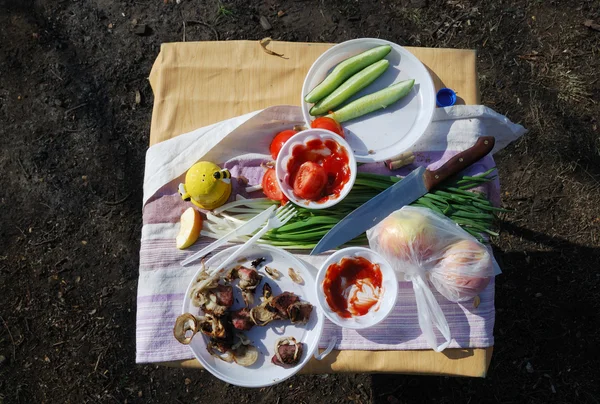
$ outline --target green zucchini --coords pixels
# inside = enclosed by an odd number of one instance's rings
[[[337,65],[330,74],[305,97],[305,101],[309,103],[316,103],[331,93],[347,79],[364,68],[384,58],[391,50],[391,46],[387,45],[382,45],[369,50],[347,59]]]
[[[315,116],[327,113],[370,84],[382,74],[384,73],[389,66],[389,62],[387,60],[383,59],[365,68],[351,77],[325,98],[315,104],[310,110],[310,114]]]
[[[396,102],[407,95],[414,86],[414,79],[410,79],[394,84],[384,89],[360,98],[350,103],[338,110],[326,116],[335,120],[340,123],[359,117],[382,108],[385,108]]]

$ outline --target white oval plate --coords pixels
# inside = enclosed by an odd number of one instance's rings
[[[369,248],[361,247],[349,247],[340,250],[329,256],[320,268],[316,278],[316,292],[318,299],[319,306],[323,311],[326,317],[334,323],[344,328],[357,329],[363,329],[371,327],[381,322],[390,314],[394,307],[397,299],[398,289],[398,281],[395,273],[388,261],[379,254]],[[363,316],[347,318],[341,317],[330,308],[326,300],[323,288],[323,283],[327,270],[331,264],[338,263],[344,258],[353,258],[356,257],[362,257],[379,266],[382,273],[382,286],[384,289],[383,298],[379,304],[379,308],[375,310],[371,310]]]
[[[371,84],[348,100],[345,104],[366,95],[380,90],[400,81],[415,79],[415,85],[408,95],[389,107],[343,123],[347,141],[354,151],[357,162],[367,163],[384,161],[409,150],[422,135],[431,121],[435,107],[435,89],[432,78],[423,64],[411,53],[397,44],[384,40],[372,38],[362,38],[344,42],[334,46],[321,55],[310,68],[302,88],[301,102],[304,119],[309,127],[311,122],[315,117],[310,116],[309,111],[313,104],[305,103],[304,98],[314,87],[320,83],[335,66],[344,60],[374,47],[387,44],[392,46],[391,52],[385,57],[390,63],[389,68]]]
[[[264,281],[270,284],[275,295],[286,291],[295,293],[304,301],[310,302],[314,307],[309,323],[302,325],[295,325],[282,321],[275,321],[264,327],[255,326],[249,331],[244,332],[259,351],[259,358],[254,365],[247,367],[225,362],[210,355],[206,349],[208,337],[198,333],[189,345],[194,355],[206,370],[218,378],[228,383],[243,387],[262,387],[277,384],[294,375],[308,362],[316,351],[323,327],[324,316],[318,307],[315,292],[314,278],[303,263],[291,254],[281,249],[266,245],[258,245],[250,248],[245,255],[246,260],[238,263],[249,267],[253,259],[265,257],[266,261],[259,266],[259,273],[264,276],[255,294],[255,305],[259,303]],[[294,336],[296,340],[305,344],[302,358],[298,365],[290,368],[284,368],[271,363],[276,341],[282,336]],[[190,295],[193,284],[200,270],[195,275],[186,292],[182,313],[200,314],[201,310],[191,303]],[[219,252],[205,263],[207,269],[224,260],[240,246],[234,246]],[[278,281],[271,280],[264,271],[264,264],[277,269],[283,274]],[[235,300],[232,311],[243,307],[244,303],[236,282],[233,287]],[[288,275],[288,270],[291,266],[304,278],[304,284],[300,285],[293,282]]]

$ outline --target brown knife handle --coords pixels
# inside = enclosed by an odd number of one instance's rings
[[[425,187],[430,190],[436,187],[445,180],[453,175],[454,175],[478,161],[492,151],[495,143],[495,138],[492,136],[485,136],[477,139],[475,145],[459,153],[450,159],[438,169],[434,171],[426,170],[423,176]]]

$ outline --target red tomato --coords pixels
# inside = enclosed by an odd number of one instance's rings
[[[317,117],[311,124],[311,128],[317,128],[329,130],[339,135],[343,138],[345,138],[343,129],[340,123],[331,118],[327,117]]]
[[[280,132],[275,136],[270,145],[270,152],[274,160],[276,159],[284,143],[290,138],[298,132],[291,130],[285,130]]]
[[[286,201],[286,199],[280,188],[277,180],[276,175],[275,169],[271,168],[265,172],[262,181],[262,185],[264,194],[271,200],[282,201]]]
[[[293,188],[294,194],[303,199],[316,200],[320,198],[328,180],[327,174],[324,168],[316,163],[310,161],[306,161],[300,166],[296,174],[293,184]]]

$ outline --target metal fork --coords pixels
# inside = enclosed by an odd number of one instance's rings
[[[215,271],[209,271],[212,275],[224,269],[235,260],[239,257],[260,239],[264,234],[270,230],[278,228],[284,225],[297,215],[297,211],[292,203],[288,203],[284,206],[278,208],[268,220],[266,225],[239,248],[227,259],[216,267]]]

